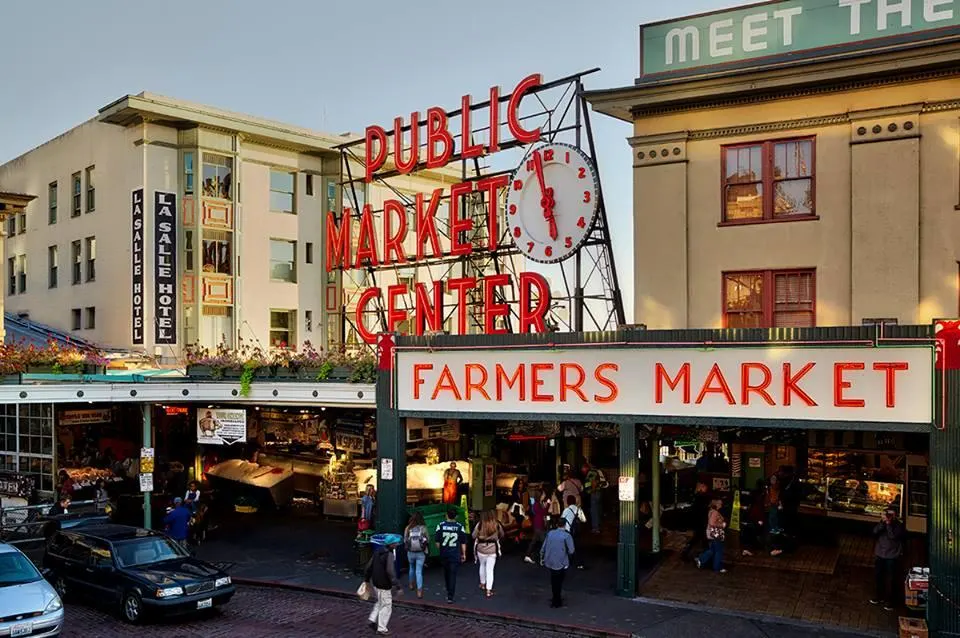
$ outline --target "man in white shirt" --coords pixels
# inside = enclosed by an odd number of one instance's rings
[[[577,503],[577,497],[573,495],[567,495],[566,500],[567,506],[561,514],[561,518],[564,522],[564,529],[572,535],[570,536],[575,536],[579,525],[586,522],[586,517],[582,509]],[[577,569],[583,569],[583,563],[580,552],[576,552],[573,557]]]

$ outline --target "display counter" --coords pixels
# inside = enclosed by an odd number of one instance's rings
[[[330,455],[327,451],[314,452],[302,451],[292,451],[269,448],[258,456],[258,460],[260,464],[289,470],[293,475],[293,488],[295,492],[314,495],[319,485],[328,470]]]

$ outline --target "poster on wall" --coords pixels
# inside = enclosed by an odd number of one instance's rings
[[[494,495],[494,480],[495,476],[494,469],[494,465],[490,464],[486,464],[484,467],[484,496],[489,497]]]
[[[143,203],[144,190],[140,188],[132,191],[131,209],[132,219],[132,242],[131,246],[132,264],[132,343],[141,346],[144,342],[144,303],[143,299],[144,289],[144,226]]]
[[[177,216],[176,194],[162,191],[154,191],[154,229],[155,283],[154,308],[155,343],[159,345],[169,345],[176,344],[177,324]]]
[[[112,421],[112,410],[108,408],[106,409],[68,410],[60,412],[58,421],[60,425],[77,425],[101,423],[108,423]]]
[[[354,453],[363,453],[365,440],[363,436],[337,430],[334,437],[336,449],[343,451]]]
[[[212,445],[229,445],[239,442],[245,442],[247,438],[246,413],[243,409],[207,409],[197,411],[197,437],[198,443]]]

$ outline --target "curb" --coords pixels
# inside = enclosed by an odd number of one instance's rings
[[[454,617],[492,622],[498,621],[523,624],[543,631],[596,638],[631,638],[633,634],[550,622],[507,614],[481,612],[471,609],[427,602],[400,600],[395,598],[393,602],[394,606],[431,612]],[[236,584],[310,593],[341,599],[358,600],[355,592],[252,578],[232,577],[232,582]]]

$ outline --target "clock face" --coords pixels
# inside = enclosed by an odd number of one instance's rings
[[[588,237],[598,210],[597,196],[599,188],[597,173],[590,159],[579,149],[571,145],[559,143],[548,143],[533,148],[515,171],[509,184],[506,204],[507,220],[510,234],[519,250],[530,259],[543,263],[559,262],[574,254]]]

